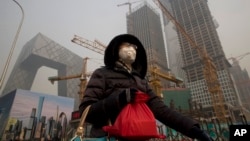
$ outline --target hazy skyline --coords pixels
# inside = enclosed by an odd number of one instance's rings
[[[102,65],[102,56],[85,48],[72,43],[71,40],[75,34],[90,40],[98,39],[99,40],[106,44],[115,36],[122,33],[126,33],[126,14],[128,11],[128,5],[118,7],[117,5],[123,3],[128,2],[128,0],[107,0],[103,1],[93,0],[89,1],[77,0],[68,1],[70,0],[44,0],[40,1],[36,0],[18,0],[25,13],[24,20],[22,27],[8,71],[3,87],[5,86],[6,82],[18,55],[25,44],[39,32],[80,56],[94,58],[89,61],[88,66],[90,71]],[[217,30],[222,46],[227,58],[234,57],[250,52],[250,19],[248,15],[250,11],[250,0],[208,0],[208,4],[210,8],[211,13],[219,24],[219,26]],[[0,73],[2,74],[4,66],[22,16],[20,8],[11,0],[0,0],[0,37],[0,60]],[[40,87],[34,86],[34,90],[52,93],[49,89],[55,89],[55,85],[51,85],[47,80],[48,76],[58,75],[56,70],[50,70],[50,74],[47,74],[45,70],[49,69],[43,66],[38,72],[34,85],[38,85]],[[249,73],[250,71],[250,65],[248,62],[250,55],[240,60],[240,65],[242,69],[246,68]],[[138,6],[140,2],[130,0],[130,2],[137,2],[132,4],[132,8]]]

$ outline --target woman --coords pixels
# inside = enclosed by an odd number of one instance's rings
[[[147,71],[147,59],[146,52],[142,44],[138,38],[129,34],[122,34],[113,38],[110,42],[105,51],[104,58],[104,62],[105,66],[95,70],[90,79],[86,88],[84,97],[79,107],[81,114],[88,105],[91,105],[86,121],[92,124],[91,137],[102,137],[108,135],[102,129],[103,126],[108,125],[109,120],[113,123],[115,122],[116,118],[123,107],[134,99],[136,91],[141,91],[149,95],[149,99],[146,103],[153,113],[156,119],[173,129],[174,129],[191,138],[195,138],[204,141],[211,141],[211,138],[200,129],[199,124],[195,121],[182,115],[167,107],[159,97],[153,92],[145,78]]]

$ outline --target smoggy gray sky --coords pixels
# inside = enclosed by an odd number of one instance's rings
[[[25,44],[39,32],[80,56],[85,57],[90,57],[88,65],[90,71],[102,65],[102,56],[85,48],[71,42],[71,40],[75,34],[90,40],[98,39],[99,40],[106,44],[115,36],[122,33],[126,33],[126,12],[128,12],[128,5],[118,7],[117,5],[126,2],[135,2],[132,7],[138,6],[143,0],[136,2],[140,0],[57,0],[17,0],[20,4],[25,12],[24,21],[17,42],[4,84],[5,84],[18,55]],[[217,30],[222,46],[227,58],[234,57],[250,52],[250,19],[249,15],[250,11],[250,0],[207,0],[212,14],[217,21],[219,25]],[[10,0],[0,0],[0,72],[1,75],[18,27],[22,16],[21,11],[17,4]],[[57,75],[57,71],[43,66],[38,72],[36,79],[32,88],[33,91],[42,91],[46,93],[55,93],[54,89],[56,85],[52,85],[47,81],[48,77]],[[250,63],[247,62],[250,58],[250,55],[249,55],[240,60],[240,65],[243,70],[245,67],[250,74]],[[152,0],[146,0],[151,2]]]

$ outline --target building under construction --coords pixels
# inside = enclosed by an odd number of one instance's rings
[[[225,106],[226,114],[222,116],[232,116],[232,107],[239,106],[239,102],[236,93],[229,71],[230,65],[226,58],[218,36],[216,29],[217,25],[216,25],[208,7],[207,0],[194,0],[190,1],[176,0],[161,0],[164,6],[170,8],[170,13],[174,16],[176,20],[199,47],[206,51],[211,58],[215,67],[219,82],[222,92],[223,97],[221,97],[222,101],[225,101],[224,106]],[[195,50],[187,39],[183,37],[182,33],[176,29],[178,37],[180,46],[180,51],[182,55],[183,69],[186,75],[186,86],[191,89],[192,95],[192,100],[202,104],[204,108],[207,108],[210,117],[216,116],[211,108],[213,104],[210,91],[208,89],[206,80],[203,69],[204,65],[200,58],[199,53]],[[164,19],[168,22],[164,22],[166,28],[168,23],[169,25],[168,19]],[[174,45],[169,47],[170,48],[179,47]]]
[[[154,9],[149,4],[145,2],[138,6],[127,14],[127,32],[136,36],[140,39],[144,46],[147,52],[148,62],[149,66],[156,66],[160,68],[162,70],[166,71],[168,70],[167,59],[166,51],[164,43],[163,32],[162,28],[161,23],[160,15],[154,11]]]

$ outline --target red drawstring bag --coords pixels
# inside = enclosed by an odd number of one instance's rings
[[[118,116],[113,126],[105,126],[104,125],[103,130],[109,133],[109,136],[121,137],[126,139],[133,140],[146,140],[152,138],[165,138],[165,136],[163,135],[159,135],[157,131],[157,127],[155,118],[153,114],[145,102],[148,100],[149,96],[146,94],[142,92],[137,92],[135,97],[135,101],[132,103],[127,104],[122,110]]]

